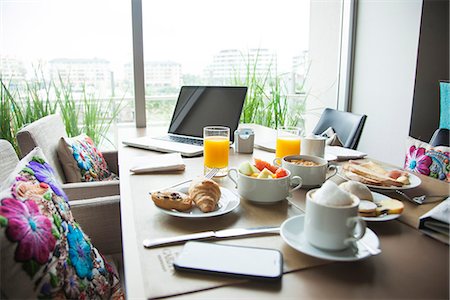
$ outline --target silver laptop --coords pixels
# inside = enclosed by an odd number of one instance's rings
[[[123,144],[134,147],[163,152],[180,152],[182,156],[189,157],[198,156],[203,154],[203,128],[207,126],[226,126],[230,128],[230,139],[233,143],[234,135],[234,131],[237,129],[245,98],[247,91],[247,87],[233,86],[182,86],[180,92],[172,117],[167,135],[159,137],[146,137],[124,140]]]

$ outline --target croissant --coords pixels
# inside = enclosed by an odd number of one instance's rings
[[[190,186],[188,192],[190,197],[194,202],[199,209],[203,212],[209,212],[214,211],[221,196],[220,188],[218,184],[212,180],[201,177],[193,181]]]

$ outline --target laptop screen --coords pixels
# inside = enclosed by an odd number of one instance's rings
[[[173,134],[203,138],[203,127],[210,126],[226,126],[230,128],[230,140],[233,141],[234,137],[234,131],[237,129],[247,90],[247,87],[221,86],[183,86],[180,92],[169,128],[169,133]]]

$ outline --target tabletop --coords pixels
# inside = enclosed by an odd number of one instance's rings
[[[145,250],[142,244],[143,239],[174,236],[202,231],[261,226],[265,225],[278,226],[287,219],[303,213],[306,190],[301,188],[290,201],[284,200],[272,205],[261,205],[242,199],[238,208],[227,214],[205,219],[187,219],[164,214],[155,207],[149,196],[150,191],[187,179],[191,179],[203,173],[203,157],[183,158],[187,168],[182,173],[133,175],[128,170],[137,157],[147,157],[160,155],[160,153],[121,146],[119,153],[122,234],[123,238],[126,292],[128,299],[162,298],[193,298],[197,299],[226,298],[243,298],[247,299],[280,297],[284,299],[291,298],[417,298],[440,299],[449,297],[449,263],[448,246],[425,235],[417,230],[418,217],[437,204],[428,204],[419,206],[405,201],[405,209],[400,219],[384,222],[372,222],[367,225],[379,237],[382,254],[354,262],[333,262],[309,256],[299,252],[287,245],[279,235],[263,236],[214,241],[218,243],[279,249],[284,255],[284,274],[280,283],[270,284],[240,279],[176,272],[172,264],[176,256],[182,250],[183,244]],[[230,149],[230,166],[238,166],[240,162],[256,157],[271,161],[274,157],[273,153],[255,149],[253,154],[237,154]],[[414,194],[427,193],[438,190],[448,192],[448,185],[422,176],[422,185],[414,190]],[[223,187],[235,192],[233,183],[226,177],[216,181]],[[133,135],[146,135],[148,129],[134,129]]]

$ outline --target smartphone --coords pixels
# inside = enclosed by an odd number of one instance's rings
[[[176,270],[190,271],[204,273],[222,275],[243,278],[269,280],[277,281],[281,279],[283,267],[283,257],[280,251],[272,249],[217,244],[204,242],[191,242],[186,243],[183,249],[174,262],[174,266]]]

